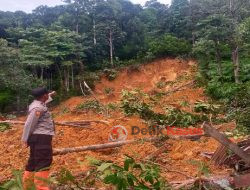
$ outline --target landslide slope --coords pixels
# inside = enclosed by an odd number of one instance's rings
[[[96,85],[94,92],[96,97],[102,104],[106,105],[110,103],[120,104],[122,90],[132,90],[137,88],[150,95],[154,95],[161,92],[167,92],[189,83],[193,81],[197,70],[197,66],[195,61],[185,61],[177,59],[162,59],[136,67],[130,67],[122,69],[115,80],[109,81],[104,75]],[[96,144],[107,143],[111,127],[117,125],[122,125],[127,128],[129,134],[128,139],[149,137],[151,135],[131,135],[131,126],[137,126],[141,128],[146,128],[147,124],[138,116],[125,116],[121,110],[111,111],[107,114],[97,113],[93,111],[77,112],[74,111],[77,106],[89,100],[94,100],[92,95],[87,97],[72,97],[53,109],[53,114],[56,121],[98,120],[104,120],[109,122],[109,125],[97,124],[91,124],[92,130],[64,127],[57,127],[53,144],[55,148],[60,148],[82,146]],[[214,152],[219,144],[211,138],[203,137],[199,141],[181,140],[166,140],[171,145],[168,151],[160,154],[156,160],[158,164],[168,167],[172,170],[182,172],[168,172],[162,167],[162,175],[168,180],[183,180],[188,178],[185,175],[192,177],[196,176],[200,173],[198,165],[191,164],[191,160],[204,162],[210,169],[211,173],[217,175],[227,173],[226,169],[214,167],[207,159],[201,156],[201,152]],[[90,151],[78,153],[74,153],[61,156],[55,156],[53,161],[52,172],[58,172],[63,166],[75,173],[89,170],[89,166],[85,164],[86,156],[94,157],[103,160],[111,160],[119,164],[123,163],[125,155],[129,155],[139,160],[144,158],[155,151],[159,148],[156,144],[147,142],[143,143],[126,145],[118,148],[100,151]],[[23,169],[27,159],[28,154],[28,150],[22,149],[20,141],[22,130],[22,126],[13,126],[13,128],[0,134],[0,181],[10,178],[12,169]],[[161,112],[164,106],[172,106],[187,111],[192,112],[195,101],[207,101],[208,98],[204,95],[204,89],[195,87],[195,85],[190,85],[167,95],[163,96],[155,106],[154,111]],[[108,95],[105,89],[112,89],[112,93]],[[182,106],[184,101],[190,106]],[[226,125],[229,126],[234,127],[233,123]],[[26,118],[19,118],[23,120]]]

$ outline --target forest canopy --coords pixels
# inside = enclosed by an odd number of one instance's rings
[[[146,62],[156,58],[167,57],[196,58],[199,63],[202,79],[207,85],[207,92],[215,98],[220,99],[229,99],[235,96],[237,89],[250,80],[249,72],[250,68],[249,54],[250,40],[250,2],[245,0],[172,0],[171,5],[162,4],[156,0],[150,0],[143,6],[131,2],[127,0],[64,0],[65,4],[53,7],[39,6],[30,14],[21,11],[11,12],[0,12],[0,111],[13,110],[19,110],[25,108],[29,100],[28,94],[33,87],[43,85],[60,92],[62,96],[80,93],[79,84],[82,80],[94,79],[90,73],[96,73],[105,69],[111,70],[118,67],[126,65]]]

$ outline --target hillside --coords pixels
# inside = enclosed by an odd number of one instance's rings
[[[195,61],[186,61],[175,59],[162,59],[141,66],[122,69],[115,80],[109,81],[104,75],[96,85],[94,93],[96,97],[102,104],[116,103],[120,102],[122,90],[132,90],[137,88],[150,95],[154,95],[161,92],[167,92],[189,83],[193,81],[197,70],[197,66]],[[67,127],[56,127],[57,134],[54,139],[54,147],[58,148],[82,146],[87,145],[107,143],[111,127],[117,125],[121,125],[127,128],[129,134],[127,139],[142,138],[150,136],[148,135],[131,135],[131,126],[137,126],[141,128],[147,127],[146,123],[138,116],[125,116],[121,110],[110,111],[109,114],[94,113],[94,111],[76,112],[75,109],[78,105],[89,100],[93,100],[92,96],[86,97],[73,97],[67,100],[52,110],[55,121],[99,120],[104,120],[109,122],[109,126],[101,124],[93,124],[91,130],[71,128]],[[203,137],[199,141],[181,140],[175,140],[171,139],[166,141],[169,145],[169,151],[161,153],[155,161],[158,165],[166,166],[173,171],[168,172],[162,167],[162,174],[168,181],[188,179],[186,176],[194,177],[198,175],[199,171],[198,166],[190,163],[191,159],[201,161],[207,164],[212,174],[219,175],[228,173],[228,169],[215,167],[211,164],[209,160],[200,155],[204,152],[214,152],[219,145],[213,138]],[[144,158],[155,151],[160,147],[154,143],[145,142],[138,144],[130,144],[118,148],[101,151],[91,151],[69,154],[61,156],[55,156],[52,169],[53,172],[58,172],[63,166],[75,173],[86,171],[90,168],[85,162],[87,156],[103,160],[111,160],[119,164],[123,163],[125,155],[129,155],[139,160]],[[22,126],[14,126],[13,128],[0,134],[0,148],[1,152],[0,157],[0,182],[11,177],[11,173],[12,169],[23,169],[25,163],[28,155],[28,151],[21,148],[20,138],[22,131]],[[193,110],[194,103],[198,101],[208,101],[202,88],[195,87],[195,85],[190,85],[162,97],[153,108],[155,112],[162,112],[164,106],[172,106],[190,112]],[[233,128],[235,123],[224,124],[223,128]],[[105,93],[105,89],[112,89],[112,93],[109,94]],[[161,88],[157,87],[161,83],[165,84]],[[182,102],[186,102],[189,106],[183,106]],[[23,120],[26,118],[19,118]]]

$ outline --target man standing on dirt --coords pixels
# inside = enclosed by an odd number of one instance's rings
[[[32,94],[35,100],[30,104],[29,109],[28,117],[25,124],[22,137],[22,141],[25,147],[30,147],[30,155],[25,170],[23,177],[23,183],[24,189],[28,189],[31,185],[35,184],[37,190],[49,190],[48,184],[46,182],[49,176],[49,169],[52,163],[52,153],[53,155],[52,146],[52,138],[55,134],[55,129],[51,114],[48,110],[46,104],[51,100],[51,96],[55,95],[55,92],[50,93],[46,88],[41,87],[32,90]]]

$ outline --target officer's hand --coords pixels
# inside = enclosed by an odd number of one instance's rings
[[[54,91],[50,93],[50,96],[55,96],[56,95],[56,91]]]

